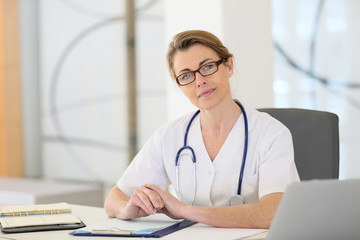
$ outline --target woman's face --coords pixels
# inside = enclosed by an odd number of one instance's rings
[[[199,72],[196,72],[196,80],[190,84],[185,86],[179,86],[186,97],[197,107],[202,110],[209,110],[219,105],[227,97],[231,99],[229,80],[233,73],[233,65],[232,58],[230,58],[226,61],[218,66],[218,71],[211,75],[203,77]],[[173,66],[176,76],[177,76],[188,71],[195,71],[208,63],[220,60],[220,59],[216,52],[210,48],[200,44],[196,44],[185,50],[178,51],[174,57]]]

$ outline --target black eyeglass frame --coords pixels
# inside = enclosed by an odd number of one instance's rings
[[[221,60],[209,62],[205,64],[198,69],[194,71],[188,71],[184,73],[181,74],[175,78],[178,85],[183,86],[189,85],[189,84],[193,83],[196,79],[196,72],[197,72],[204,77],[209,76],[217,72],[219,68],[218,66],[223,63],[226,62],[226,59],[219,59]],[[215,71],[207,75],[204,75],[199,71],[205,66],[212,63],[215,63],[216,69]],[[194,79],[192,81],[185,84],[181,84],[178,78],[184,75],[189,73],[193,73],[194,77]]]

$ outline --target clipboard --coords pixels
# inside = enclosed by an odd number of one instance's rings
[[[69,233],[74,236],[101,236],[124,237],[133,237],[154,238],[158,238],[180,230],[193,225],[197,223],[186,220],[174,220],[162,214],[156,214],[156,215],[130,220],[122,220],[114,218],[106,221],[83,228],[77,230]]]

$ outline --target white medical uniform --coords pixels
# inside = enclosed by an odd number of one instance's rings
[[[190,151],[183,151],[179,160],[179,184],[181,200],[189,205],[194,196],[196,184],[196,193],[194,205],[201,206],[228,206],[230,198],[237,193],[239,177],[242,162],[244,146],[244,118],[241,114],[213,162],[211,161],[204,144],[200,127],[200,114],[195,118],[191,125],[188,136],[188,145],[192,147],[196,156],[196,181]],[[241,193],[246,203],[256,203],[265,195],[277,192],[283,192],[289,183],[300,180],[295,165],[292,139],[290,131],[281,123],[266,113],[260,112],[244,105],[248,120],[248,148]],[[164,189],[171,184],[176,188],[177,182],[175,171],[175,161],[177,152],[184,145],[184,135],[188,124],[194,113],[192,113],[169,123],[156,131],[139,152],[117,183],[118,187],[129,196],[139,187],[145,184],[154,184]]]

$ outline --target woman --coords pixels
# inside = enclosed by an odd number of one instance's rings
[[[233,56],[217,37],[208,32],[195,30],[182,32],[175,36],[168,49],[167,58],[170,73],[183,93],[199,110],[176,120],[157,130],[140,151],[105,200],[105,209],[109,216],[124,219],[136,218],[160,212],[174,218],[180,218],[203,223],[218,227],[269,228],[272,219],[285,189],[288,184],[300,180],[295,166],[291,134],[287,128],[278,121],[268,115],[234,101],[231,94],[229,81],[234,71]],[[173,185],[179,198],[175,197],[166,190],[169,185]]]

